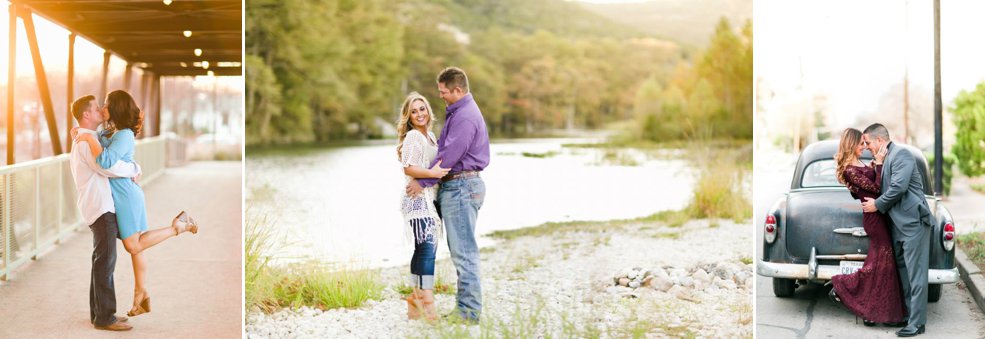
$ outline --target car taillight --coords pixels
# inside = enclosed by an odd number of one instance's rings
[[[776,219],[773,214],[766,215],[765,226],[765,230],[764,239],[769,243],[773,243],[776,238]]]
[[[949,251],[953,249],[954,245],[955,229],[954,225],[950,222],[949,222],[944,225],[943,230],[943,245],[945,249]]]

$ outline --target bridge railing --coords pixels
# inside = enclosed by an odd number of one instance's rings
[[[35,260],[48,249],[64,240],[74,232],[86,226],[78,209],[76,201],[78,195],[69,165],[69,153],[58,156],[0,167],[0,280],[7,280],[13,271],[31,260]],[[168,141],[163,135],[138,140],[135,147],[134,160],[141,165],[142,175],[139,181],[143,186],[163,174],[168,156]]]

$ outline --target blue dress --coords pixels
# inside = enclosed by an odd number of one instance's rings
[[[119,231],[119,239],[125,239],[136,233],[148,230],[144,195],[141,188],[129,178],[109,178]],[[133,162],[133,156],[135,149],[135,136],[132,130],[124,129],[116,132],[109,138],[102,132],[99,139],[103,152],[96,158],[96,162],[103,168],[109,168],[118,161]]]

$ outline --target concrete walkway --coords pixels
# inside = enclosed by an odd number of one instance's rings
[[[945,205],[953,215],[957,233],[962,234],[976,232],[985,232],[985,194],[973,190],[970,185],[971,179],[961,176],[957,176],[952,181],[951,193],[945,201]]]
[[[183,167],[171,168],[143,189],[147,200],[148,220],[151,229],[167,225],[180,210],[185,210],[196,219],[201,228],[197,235],[186,233],[161,243],[145,252],[148,265],[147,288],[151,297],[152,312],[130,319],[133,330],[126,332],[96,331],[89,322],[88,293],[91,263],[92,237],[88,229],[77,232],[65,242],[14,273],[11,280],[0,284],[0,338],[241,338],[242,298],[241,268],[242,238],[242,168],[240,162],[196,162]],[[115,275],[118,315],[125,315],[132,305],[133,276],[130,256],[119,241]]]

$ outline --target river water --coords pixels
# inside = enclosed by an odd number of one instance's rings
[[[246,164],[247,209],[248,221],[262,216],[287,238],[287,244],[279,253],[283,260],[306,258],[358,267],[407,265],[414,247],[405,240],[399,207],[404,188],[404,177],[392,143],[367,142],[357,145],[279,152],[263,151],[249,154]],[[663,210],[683,208],[691,197],[695,174],[684,159],[688,155],[679,150],[649,150],[564,147],[570,143],[595,143],[596,139],[519,139],[515,140],[494,140],[491,145],[491,162],[482,175],[488,193],[478,216],[477,234],[534,226],[550,221],[603,220],[641,217]],[[447,245],[442,243],[438,250],[438,258],[448,257]],[[495,242],[487,237],[480,237],[480,246],[494,246]]]

